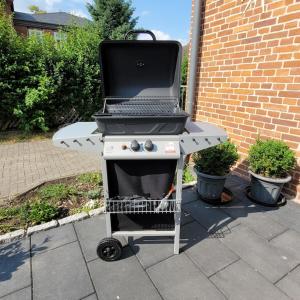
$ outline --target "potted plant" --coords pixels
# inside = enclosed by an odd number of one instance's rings
[[[193,159],[195,164],[194,168],[197,175],[197,189],[200,196],[203,200],[210,201],[215,201],[219,200],[223,191],[225,183],[226,178],[230,171],[230,169],[237,161],[239,157],[236,146],[230,141],[227,141],[223,143],[216,146],[205,149],[198,152],[193,155]]]
[[[274,140],[271,139],[263,141],[258,139],[255,144],[250,147],[248,159],[249,163],[249,172],[251,176],[251,183],[249,196],[255,201],[268,205],[276,205],[279,199],[283,185],[291,180],[289,173],[295,166],[296,161],[294,152],[282,141]]]

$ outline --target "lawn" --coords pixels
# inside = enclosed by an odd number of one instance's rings
[[[102,181],[99,173],[87,173],[75,177],[62,180],[58,180],[55,182],[45,184],[23,195],[0,207],[0,234],[2,234],[15,230],[31,226],[50,221],[54,219],[59,219],[77,213],[97,208],[102,205],[101,197],[102,187],[101,189]]]
[[[38,132],[26,133],[19,131],[3,131],[5,132],[0,132],[0,144],[9,144],[21,142],[37,141],[42,140],[49,139],[53,136],[53,132],[52,131],[48,132]]]

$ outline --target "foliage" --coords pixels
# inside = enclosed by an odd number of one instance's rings
[[[185,53],[183,57],[181,69],[181,85],[185,85],[187,84],[187,80],[188,64],[188,53]]]
[[[66,184],[51,184],[43,187],[38,191],[38,195],[39,195],[41,199],[52,200],[59,201],[67,198],[67,197],[71,195],[76,194],[76,190],[75,188],[71,186],[67,186]]]
[[[39,200],[37,200],[32,203],[28,203],[21,208],[21,218],[23,218],[28,223],[35,224],[39,224],[43,222],[47,222],[52,220],[53,219],[57,216],[59,211],[57,207],[47,201]]]
[[[288,146],[285,142],[271,139],[263,141],[258,139],[255,144],[250,147],[248,159],[249,163],[249,167],[254,173],[259,174],[266,177],[270,177],[281,178],[286,177],[288,172],[289,172],[294,168],[296,163],[295,154]]]
[[[98,27],[101,39],[123,39],[125,34],[130,30],[134,29],[137,23],[138,18],[133,18],[134,9],[131,5],[131,1],[121,0],[93,0],[92,3],[87,3],[87,8],[93,19],[96,23]]]
[[[11,17],[2,12],[0,16],[0,93],[1,97],[0,106],[0,119],[5,121],[17,118],[20,122],[19,127],[27,132],[37,129],[45,131],[62,123],[64,117],[72,111],[78,114],[85,120],[89,120],[92,114],[101,107],[100,74],[100,68],[98,62],[98,47],[100,40],[98,28],[90,22],[83,27],[70,27],[66,29],[66,39],[57,43],[50,34],[41,37],[32,36],[27,39],[17,35],[13,27]]]
[[[96,186],[102,183],[102,181],[101,174],[98,172],[90,172],[92,173],[87,173],[79,175],[77,178],[77,180],[81,183],[86,184],[90,184]]]
[[[194,181],[195,179],[188,165],[185,165],[183,172],[183,183],[188,183]]]
[[[223,176],[229,173],[231,168],[237,161],[239,157],[236,146],[230,141],[225,142],[220,144],[216,146],[205,149],[198,152],[193,155],[193,159],[195,164],[195,168],[200,172],[210,175]]]
[[[44,10],[41,10],[37,5],[29,5],[28,7],[29,11],[35,14],[39,14],[48,13]]]

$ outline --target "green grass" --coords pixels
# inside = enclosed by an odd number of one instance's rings
[[[36,190],[32,192],[20,199],[16,199],[7,205],[0,208],[0,235],[10,231],[50,221],[54,219],[60,218],[80,212],[87,212],[93,209],[100,207],[101,189],[101,177],[99,173],[92,172],[80,175],[71,179],[67,179],[59,183],[50,183],[40,187]],[[89,207],[86,205],[91,199],[95,201],[93,207]]]
[[[183,171],[183,183],[188,183],[196,180],[195,179],[195,178],[192,173],[190,169],[186,164]]]
[[[30,133],[26,133],[18,131],[3,131],[5,132],[0,132],[0,144],[4,143],[8,143],[10,144],[22,142],[35,141],[47,139],[51,138],[53,134],[53,132],[45,132],[47,133],[42,132]]]

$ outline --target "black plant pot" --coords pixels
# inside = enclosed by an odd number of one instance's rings
[[[286,178],[270,178],[259,175],[249,170],[249,174],[251,175],[251,179],[250,196],[255,200],[263,204],[270,205],[276,205],[279,199],[281,192],[282,189],[285,183],[289,182],[291,180],[291,176],[287,176]]]
[[[219,200],[223,191],[225,183],[227,176],[217,176],[205,174],[200,172],[195,169],[194,168],[196,175],[197,173],[197,189],[198,193],[202,199],[211,201],[214,200]]]

